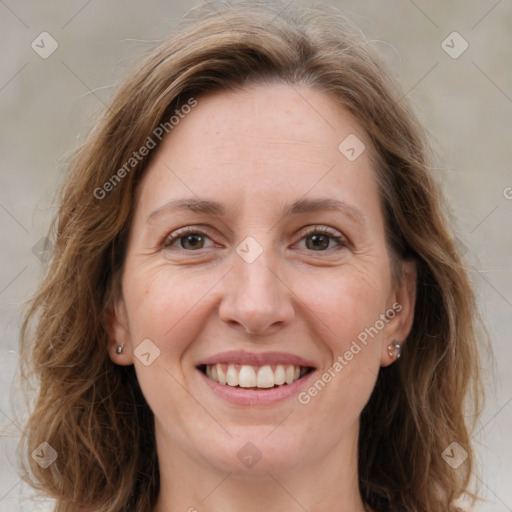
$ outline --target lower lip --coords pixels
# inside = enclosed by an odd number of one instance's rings
[[[273,388],[257,390],[230,386],[226,384],[224,385],[208,377],[201,371],[197,369],[205,383],[209,386],[212,391],[222,398],[234,404],[250,406],[259,405],[269,405],[278,403],[291,397],[297,395],[300,391],[314,375],[315,371],[312,371],[291,384],[287,384],[279,386]]]

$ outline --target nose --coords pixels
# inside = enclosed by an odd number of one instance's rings
[[[268,250],[264,250],[262,254],[254,261],[249,263],[235,253],[233,269],[224,280],[224,289],[223,298],[219,307],[219,316],[222,321],[249,334],[268,335],[290,323],[295,313],[293,302],[293,294],[288,283],[280,276],[278,271],[279,263],[272,258]]]

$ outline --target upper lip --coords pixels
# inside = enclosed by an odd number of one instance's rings
[[[257,366],[286,364],[307,367],[315,367],[314,363],[294,354],[282,352],[270,352],[254,353],[243,351],[225,351],[211,356],[201,361],[198,366],[205,365],[211,365],[221,363],[247,365]]]

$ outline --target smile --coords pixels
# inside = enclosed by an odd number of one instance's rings
[[[254,389],[270,389],[278,386],[289,385],[303,377],[310,372],[314,368],[291,364],[265,365],[258,366],[243,364],[221,363],[202,365],[199,369],[208,377],[214,381],[226,386]]]
[[[291,353],[281,352],[250,352],[233,350],[216,354],[204,359],[196,366],[202,381],[211,391],[222,399],[233,404],[245,406],[263,406],[275,404],[287,399],[291,399],[299,393],[316,374],[317,364],[312,361]]]

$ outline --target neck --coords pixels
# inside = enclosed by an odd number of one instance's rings
[[[289,512],[318,512],[328,510],[339,512],[365,512],[359,491],[357,468],[357,449],[358,423],[351,431],[327,453],[307,457],[290,469],[281,472],[278,467],[260,468],[259,472],[222,471],[203,460],[196,459],[170,441],[168,437],[159,434],[158,425],[156,429],[161,483],[159,496],[154,512],[237,512],[241,510],[248,512],[275,512],[285,510]]]

